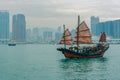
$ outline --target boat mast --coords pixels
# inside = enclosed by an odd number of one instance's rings
[[[79,31],[80,19],[80,15],[78,15],[78,22],[77,33],[77,51],[78,53],[79,41]]]
[[[63,33],[64,41],[64,48],[66,48],[65,37],[65,25],[63,23],[64,35]]]

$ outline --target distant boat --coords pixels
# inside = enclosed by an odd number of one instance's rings
[[[8,46],[16,46],[16,43],[14,41],[10,41],[8,44]]]
[[[64,27],[64,31],[63,36],[60,42],[60,44],[64,44],[64,47],[62,48],[57,48],[57,50],[62,52],[66,58],[92,58],[103,57],[103,56],[105,52],[109,47],[109,45],[110,44],[106,43],[106,34],[103,32],[100,37],[99,43],[96,44],[92,43],[90,31],[88,27],[85,22],[84,20],[80,25],[78,21],[78,25],[79,24],[76,31],[77,31],[75,36],[74,41],[72,41],[72,37],[70,32],[69,29],[65,29],[65,24]],[[72,46],[67,46],[68,48],[67,47],[66,49],[66,45],[70,45]],[[73,46],[74,44],[78,44],[74,46]],[[79,18],[78,16],[78,20],[79,22]],[[81,46],[78,45],[81,44]]]

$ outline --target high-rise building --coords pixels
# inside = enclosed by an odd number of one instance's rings
[[[26,23],[25,16],[22,14],[15,14],[17,15],[13,15],[12,22],[12,39],[16,41],[17,42],[25,42],[26,40]]]
[[[97,33],[96,28],[97,26],[95,25],[99,23],[99,17],[91,16],[91,31],[93,35],[96,35],[96,31]]]
[[[61,31],[61,27],[60,25],[57,29],[57,32],[60,33],[61,33],[62,29]]]
[[[52,41],[52,32],[50,31],[47,31],[43,32],[43,37],[45,42],[49,42]]]
[[[55,35],[55,39],[57,43],[61,40],[62,34],[63,33],[60,33],[56,32]]]
[[[0,14],[0,40],[9,40],[9,21],[10,23],[9,18],[9,12],[5,10],[4,12],[4,10],[2,11],[1,9]]]
[[[34,42],[39,42],[41,37],[40,38],[39,29],[40,28],[36,27],[32,29],[32,37]]]
[[[30,42],[32,38],[32,33],[31,29],[27,29],[26,32],[26,41]]]
[[[96,24],[96,34],[94,35],[99,36],[100,36],[101,32],[105,32],[105,25],[104,27],[105,23],[103,22]]]
[[[120,20],[117,20],[113,21],[113,30],[112,28],[113,32],[113,38],[120,38]]]
[[[105,32],[108,36],[112,37],[113,35],[113,31],[114,27],[113,26],[113,22],[112,21],[103,22],[106,24],[104,24]]]
[[[57,29],[57,31],[55,33],[55,39],[57,43],[59,42],[62,36],[61,29],[60,25]]]

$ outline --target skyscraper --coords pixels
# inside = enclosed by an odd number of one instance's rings
[[[91,31],[93,35],[96,35],[96,28],[97,26],[95,25],[99,23],[99,17],[91,16]]]
[[[105,23],[103,22],[96,24],[96,34],[94,35],[99,36],[100,36],[101,32],[105,32]]]
[[[52,41],[52,32],[50,31],[47,31],[43,32],[43,37],[45,42],[49,42]]]
[[[113,23],[113,30],[112,28],[113,32],[113,38],[120,38],[120,20],[114,20]]]
[[[25,16],[22,14],[15,14],[17,15],[13,15],[12,22],[12,39],[16,41],[17,42],[25,42],[26,40],[26,23]]]
[[[39,34],[39,29],[40,28],[36,27],[32,29],[32,37],[33,41],[38,42],[39,42],[40,35]]]
[[[26,32],[26,41],[29,41],[27,42],[31,41],[32,37],[32,30],[31,29],[27,29]]]
[[[1,10],[0,13],[0,39],[3,40],[8,40],[9,38],[9,12],[5,10],[6,11],[2,10],[4,11]]]
[[[61,29],[60,25],[57,29],[57,31],[55,33],[55,39],[57,43],[59,42],[62,36]]]
[[[105,28],[105,32],[108,36],[113,37],[113,32],[114,26],[113,25],[113,21],[105,21],[107,22],[103,22],[105,23],[104,28]]]

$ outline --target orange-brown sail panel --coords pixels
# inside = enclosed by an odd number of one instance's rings
[[[70,33],[69,29],[66,29],[64,33],[63,32],[63,36],[60,42],[60,44],[63,44],[72,45],[72,37]]]
[[[93,42],[89,39],[89,35],[88,37],[86,36],[87,37],[82,37],[78,39],[78,43],[91,44]],[[74,43],[77,43],[77,37],[74,41]]]
[[[70,41],[66,40],[67,41],[62,40],[61,39],[60,44],[72,45],[72,40],[68,40]]]
[[[87,30],[79,32],[79,36],[91,36],[89,30]]]
[[[75,38],[74,39],[74,44],[75,42],[76,44],[78,39],[78,43],[87,43],[88,44],[92,43],[90,31],[88,27],[84,21],[78,26],[77,30],[78,28],[77,32],[78,31],[76,34]],[[77,36],[78,35],[80,36]]]
[[[106,42],[106,34],[103,32],[100,37],[99,43],[100,42]]]
[[[84,31],[89,29],[84,20],[78,27],[77,29],[79,29],[79,32]]]

